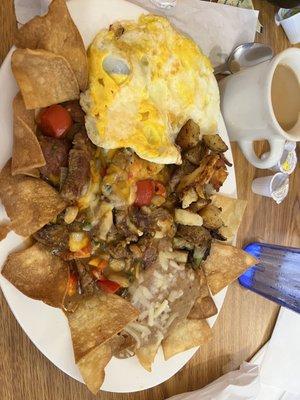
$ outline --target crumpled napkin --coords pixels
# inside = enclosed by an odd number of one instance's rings
[[[243,43],[254,41],[257,22],[258,20],[258,11],[234,7],[226,5],[197,0],[179,0],[177,6],[169,10],[163,10],[156,7],[148,0],[127,0],[142,7],[153,13],[167,16],[170,20],[178,29],[192,37],[195,41],[202,49],[205,54],[210,58],[214,66],[222,65],[227,59],[229,55],[235,47]],[[48,0],[15,0],[15,6],[17,19],[19,23],[24,23],[37,14],[41,14],[45,12],[50,1]]]
[[[204,388],[191,392],[173,396],[168,400],[300,400],[300,370],[299,366],[300,358],[300,348],[299,344],[300,330],[300,315],[283,307],[279,314],[271,339],[253,358],[250,363],[243,362],[239,370],[227,373]]]
[[[166,10],[158,8],[148,0],[130,0],[130,2],[141,6],[154,13],[167,16],[169,19],[178,29],[192,37],[195,42],[200,46],[203,51],[210,59],[213,65],[217,66],[224,63],[234,48],[241,44],[254,41],[258,17],[258,11],[209,2],[210,1],[190,0],[179,0],[176,7]]]
[[[260,390],[259,367],[246,362],[241,365],[240,370],[230,372],[223,376],[204,388],[200,390],[173,396],[168,400],[256,400]]]

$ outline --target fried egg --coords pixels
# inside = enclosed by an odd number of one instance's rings
[[[89,72],[89,85],[87,91],[81,95],[81,104],[86,113],[86,129],[91,140],[95,145],[107,149],[113,149],[127,147],[133,149],[137,155],[146,160],[162,164],[181,163],[180,151],[174,142],[180,129],[188,119],[193,119],[200,127],[201,134],[214,133],[217,127],[217,120],[219,113],[219,92],[210,61],[192,40],[177,32],[165,18],[152,15],[142,15],[137,22],[128,21],[115,23],[108,29],[99,31],[88,50]]]

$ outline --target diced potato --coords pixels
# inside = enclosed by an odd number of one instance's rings
[[[113,224],[113,215],[112,211],[113,207],[110,203],[106,202],[102,202],[99,208],[98,213],[98,217],[100,221],[99,227],[98,230],[98,235],[99,239],[104,240],[106,240],[106,237]]]
[[[189,174],[193,171],[195,170],[195,166],[192,164],[187,160],[183,159],[183,161],[181,165],[175,167],[175,169],[172,174],[170,179],[169,184],[171,191],[174,191],[176,187],[180,181],[182,177]]]
[[[182,208],[185,209],[189,207],[191,203],[192,203],[198,200],[198,196],[194,188],[187,189],[189,190],[184,191],[182,198]]]
[[[151,201],[151,204],[157,207],[160,207],[164,202],[165,204],[166,198],[163,196],[159,195],[155,195],[155,197],[154,195]]]
[[[186,263],[188,258],[188,254],[187,252],[179,251],[173,251],[173,256],[174,260],[180,263]]]
[[[203,142],[199,142],[196,146],[192,148],[187,150],[183,155],[183,159],[185,159],[189,161],[191,163],[198,166],[200,163],[203,157],[208,154],[208,150],[209,151]]]
[[[223,227],[223,222],[221,218],[221,210],[217,207],[213,205],[210,204],[205,207],[199,211],[199,213],[203,219],[203,226],[207,228],[208,229],[213,229],[211,230],[219,229],[222,225]]]
[[[176,237],[174,237],[173,242],[173,247],[174,249],[183,250],[193,250],[194,246],[193,244],[189,242],[182,238]]]
[[[226,144],[218,134],[214,134],[216,135],[205,135],[203,136],[203,140],[206,146],[212,151],[218,153],[222,153],[227,151],[228,150],[228,146]]]
[[[176,235],[196,245],[201,246],[207,242],[211,241],[211,236],[208,230],[203,227],[203,226],[199,227],[195,226],[179,225],[177,230],[177,234]]]
[[[200,210],[206,206],[210,203],[210,199],[200,198],[195,202],[193,203],[189,206],[188,211],[190,211],[194,213],[196,213]]]
[[[190,118],[183,126],[179,132],[176,139],[176,144],[178,145],[184,150],[192,148],[197,145],[200,139],[200,129],[198,125],[192,120]]]
[[[109,267],[114,271],[118,272],[124,270],[125,266],[125,261],[120,259],[112,259],[109,263]]]
[[[186,188],[193,187],[197,184],[203,185],[209,182],[215,171],[215,166],[220,159],[219,155],[215,154],[211,154],[203,158],[198,168],[191,173],[187,175],[183,176],[180,182],[176,188],[176,191],[179,193]]]
[[[64,220],[66,224],[71,224],[76,219],[79,210],[77,206],[68,206],[65,211]]]
[[[71,252],[75,252],[79,251],[89,244],[89,238],[86,233],[82,232],[73,232],[70,234],[69,241],[69,248]]]
[[[193,213],[189,211],[181,209],[175,209],[175,222],[179,224],[193,226],[202,226],[203,222],[203,220],[201,216],[195,213]]]
[[[188,253],[187,252],[179,251],[164,251],[159,253],[161,258],[164,258],[168,260],[175,260],[176,262],[183,263],[187,262],[188,257]]]

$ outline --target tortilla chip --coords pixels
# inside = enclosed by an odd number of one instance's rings
[[[26,110],[21,94],[19,93],[15,98],[13,102],[14,117],[13,130],[14,138],[13,143],[12,166],[12,175],[21,174],[31,174],[34,169],[38,172],[37,168],[46,165],[45,159],[38,140],[35,134],[35,130],[34,111]]]
[[[4,224],[0,225],[0,241],[1,241],[6,238],[6,237],[10,231],[11,230],[10,225],[11,224]]]
[[[19,86],[22,94],[26,109],[34,109],[48,106],[70,100],[79,99],[79,87],[74,73],[70,66],[64,57],[44,50],[16,49],[12,55],[12,71]]]
[[[210,254],[204,262],[202,267],[207,279],[207,283],[213,295],[217,293],[227,286],[236,279],[247,269],[258,262],[258,260],[244,251],[235,247],[229,245],[225,245],[217,242],[213,242],[211,247]]]
[[[222,209],[221,215],[220,216],[223,221],[225,226],[221,227],[219,230],[220,233],[227,238],[227,242],[232,242],[237,232],[243,217],[244,212],[248,201],[233,198],[216,194],[212,198],[212,204]]]
[[[140,363],[148,372],[152,372],[152,365],[154,361],[156,355],[161,343],[161,339],[156,342],[147,344],[148,345],[141,346],[139,349],[135,350],[135,354],[137,357]]]
[[[38,168],[34,168],[36,169],[29,170],[24,172],[23,174],[31,177],[38,178],[40,177],[40,173]]]
[[[94,394],[96,394],[100,388],[103,382],[105,377],[105,373],[104,369],[112,357],[111,345],[107,342],[96,347],[81,358],[77,365],[78,365],[80,372],[85,383],[89,390]]]
[[[104,343],[118,333],[130,322],[136,319],[139,313],[129,302],[116,295],[97,292],[95,294],[83,296],[75,311],[71,313],[66,314],[69,322],[73,344],[76,363],[94,348]]]
[[[189,319],[205,319],[217,314],[218,310],[210,293],[207,283],[205,275],[201,268],[198,273],[199,277],[200,287],[200,291],[199,289],[200,294],[198,298],[196,299],[195,303],[188,316]]]
[[[27,296],[37,300],[41,300],[47,304],[54,307],[61,307],[66,293],[69,276],[69,269],[68,264],[58,257],[51,254],[47,248],[37,243],[26,249],[10,254],[7,259],[2,270],[2,275],[23,293]]]
[[[9,224],[2,226],[1,232],[3,237],[4,232],[8,233],[12,229],[18,234],[24,236],[29,236],[41,228],[55,218],[66,206],[66,204],[55,190],[43,180],[23,175],[11,176],[11,160],[9,160],[0,173],[0,197],[5,208],[7,214],[11,221]]]
[[[206,320],[195,320],[190,319],[179,321],[177,325],[173,328],[169,335],[163,340],[162,345],[165,360],[167,360],[173,356],[177,354],[190,349],[194,347],[199,346],[208,342],[212,337],[212,331]]]
[[[70,15],[64,0],[53,0],[49,7],[48,13],[43,16],[37,16],[28,22],[19,29],[16,39],[16,46],[20,48],[41,49],[49,51],[62,56],[67,60],[77,79],[79,86],[82,91],[86,89],[88,77],[87,57],[83,41],[79,32]]]
[[[24,103],[22,96],[20,92],[18,92],[18,94],[14,97],[13,102],[13,111],[15,116],[19,118],[26,124],[29,129],[35,133],[36,129],[35,116],[35,111],[33,110],[27,110]]]

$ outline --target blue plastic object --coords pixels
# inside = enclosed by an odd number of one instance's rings
[[[263,243],[253,242],[244,247],[245,251],[254,256],[260,260],[258,264],[248,269],[244,274],[240,276],[239,281],[241,285],[277,303],[282,306],[289,308],[300,313],[300,249],[296,248],[273,245]]]

